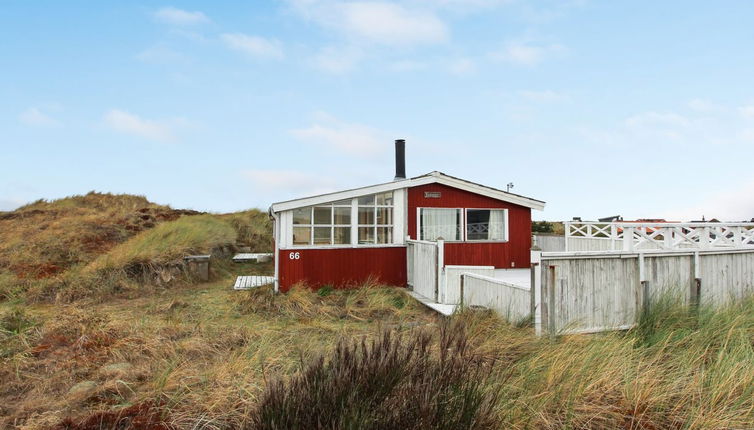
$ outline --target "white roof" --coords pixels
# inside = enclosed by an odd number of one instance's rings
[[[304,207],[327,203],[339,200],[349,199],[365,195],[380,193],[434,183],[438,183],[495,199],[508,202],[538,210],[544,210],[545,202],[516,194],[507,192],[450,176],[440,172],[435,171],[428,174],[408,179],[398,180],[386,183],[325,194],[275,203],[270,207],[270,211],[274,213]]]

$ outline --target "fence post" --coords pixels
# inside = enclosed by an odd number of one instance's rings
[[[445,303],[446,285],[444,277],[444,239],[438,237],[437,244],[437,250],[436,254],[437,262],[437,271],[436,280],[437,286],[436,288],[437,292],[437,296],[436,301],[439,303]]]
[[[702,232],[700,238],[700,248],[703,249],[708,249],[710,246],[710,240],[711,242],[710,233],[710,227],[706,226],[702,228]]]
[[[623,235],[623,251],[631,252],[634,248],[634,231],[635,227],[630,227],[624,226]]]
[[[541,274],[540,269],[542,252],[538,245],[535,242],[530,251],[530,277],[530,317],[536,331],[541,329],[541,314],[538,308],[540,297],[538,297],[538,292],[541,292]]]
[[[564,223],[564,227],[565,233],[564,231],[565,237],[565,252],[569,252],[569,239],[571,232],[571,222],[569,221],[565,221]]]
[[[664,245],[663,245],[665,249],[673,249],[673,233],[672,228],[668,227],[664,227],[662,228],[663,234],[663,239]]]
[[[645,258],[644,253],[639,253],[638,261],[639,269],[639,278],[640,284],[642,288],[642,311],[645,312],[649,310],[650,304],[650,297],[649,282],[646,278],[645,263]]]
[[[555,285],[556,281],[555,266],[549,266],[548,294],[548,298],[547,302],[548,306],[548,331],[551,342],[555,340],[556,331],[555,310]]]
[[[692,280],[690,294],[690,304],[692,308],[696,309],[700,306],[700,301],[702,278],[700,263],[700,257],[699,252],[694,252],[693,257],[692,264],[694,272],[694,276]]]
[[[616,250],[617,230],[616,225],[614,222],[610,224],[610,235],[611,241],[610,250]]]
[[[466,276],[463,272],[460,276],[460,307],[463,308],[464,306],[464,298],[465,290],[464,286],[465,282],[465,276]]]

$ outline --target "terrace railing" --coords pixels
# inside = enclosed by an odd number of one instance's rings
[[[754,223],[649,223],[615,222],[610,223],[565,221],[565,251],[627,251],[659,249],[659,250],[737,248],[754,247]]]

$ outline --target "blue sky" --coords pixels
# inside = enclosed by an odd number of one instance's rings
[[[393,139],[406,138],[408,174],[417,175],[436,170],[499,188],[513,181],[513,191],[549,202],[536,219],[591,218],[622,213],[626,218],[659,217],[682,220],[704,216],[732,220],[754,218],[754,38],[754,3],[685,1],[649,2],[482,0],[419,0],[385,1],[295,0],[239,2],[41,2],[14,0],[4,2],[0,14],[0,210],[9,210],[27,201],[98,191],[142,194],[154,201],[178,207],[220,212],[267,206],[274,201],[392,180]]]

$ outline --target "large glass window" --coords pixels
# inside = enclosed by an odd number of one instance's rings
[[[506,233],[507,229],[507,211],[503,209],[462,209],[440,208],[419,208],[419,238],[422,240],[435,241],[441,238],[450,241],[507,241]]]
[[[361,197],[358,200],[358,244],[386,244],[393,243],[393,192],[379,194]]]
[[[351,243],[351,200],[345,200],[329,204],[303,208],[293,210],[293,245],[342,245]]]
[[[437,208],[420,208],[420,240],[435,241],[441,238],[445,240],[456,241],[461,240],[462,230],[462,214],[461,209]]]
[[[506,214],[506,210],[480,209],[467,209],[466,214],[466,240],[471,241],[498,240],[506,240],[505,234]]]

